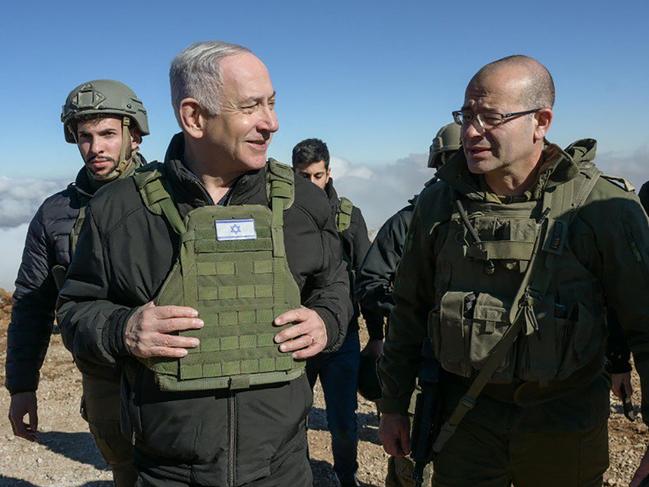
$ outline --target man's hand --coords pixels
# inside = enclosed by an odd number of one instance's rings
[[[8,416],[15,436],[23,438],[30,441],[37,441],[38,418],[37,411],[37,397],[35,392],[22,392],[11,395],[9,414]],[[24,418],[27,414],[29,418],[29,423],[24,423]]]
[[[383,339],[370,339],[364,348],[361,352],[362,355],[368,355],[376,359],[378,359],[382,355],[383,351],[383,346],[384,342]]]
[[[276,317],[273,325],[280,326],[290,323],[294,323],[275,335],[274,339],[276,343],[280,344],[279,349],[283,352],[292,352],[293,359],[305,359],[313,356],[321,352],[325,347],[327,343],[327,332],[323,319],[313,310],[304,307],[296,309],[290,310]]]
[[[410,453],[410,425],[408,416],[395,413],[382,413],[380,418],[379,437],[385,451],[390,455],[397,457],[404,457]]]
[[[187,355],[187,349],[199,346],[199,339],[194,337],[185,337],[174,335],[175,332],[201,328],[205,325],[198,317],[198,313],[194,308],[179,306],[156,306],[152,301],[137,309],[127,322],[125,330],[124,342],[130,354],[139,358],[160,357],[181,358]]]
[[[648,446],[642,459],[630,483],[629,487],[639,487],[644,479],[649,476],[649,446]]]
[[[611,390],[618,399],[622,400],[622,388],[623,386],[627,397],[631,397],[633,390],[631,382],[631,372],[626,372],[624,373],[617,373],[611,374]]]

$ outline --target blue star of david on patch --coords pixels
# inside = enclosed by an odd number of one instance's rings
[[[254,219],[248,218],[250,219],[239,219],[215,220],[216,234],[217,240],[221,241],[236,240],[251,240],[257,238]]]

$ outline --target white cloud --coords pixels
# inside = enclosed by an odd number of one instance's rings
[[[606,174],[614,176],[623,177],[631,181],[636,187],[637,192],[642,185],[649,180],[649,146],[644,146],[637,149],[630,155],[622,155],[612,152],[602,153],[596,160],[597,166]]]
[[[14,291],[14,284],[22,256],[22,252],[24,245],[28,227],[28,222],[16,227],[8,228],[0,228],[0,254],[2,257],[0,260],[0,288],[10,291]]]
[[[67,182],[60,180],[50,180],[31,178],[27,178],[17,179],[0,176],[0,228],[6,228],[15,227],[30,221],[39,206],[45,198],[52,194],[65,188]]]
[[[358,166],[354,167],[350,161],[336,157],[331,157],[330,164],[332,172],[336,177],[338,179],[348,177],[355,177],[363,179],[371,179],[375,174],[368,166]]]
[[[335,183],[335,187],[340,196],[346,196],[360,208],[370,231],[377,231],[384,221],[401,208],[407,205],[407,201],[415,194],[421,191],[425,182],[434,176],[433,170],[427,167],[428,154],[410,154],[409,156],[398,160],[393,163],[377,165],[356,165],[344,159],[333,157],[331,162],[332,174]]]

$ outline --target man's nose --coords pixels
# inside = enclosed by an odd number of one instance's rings
[[[103,143],[100,137],[93,137],[91,140],[89,149],[91,153],[96,154],[103,152]]]
[[[279,125],[277,115],[274,109],[267,105],[263,110],[262,115],[260,121],[260,129],[266,131],[273,133],[279,129]]]
[[[465,139],[469,139],[477,137],[482,137],[484,130],[481,125],[477,118],[478,117],[474,117],[472,121],[467,124],[465,123],[462,127],[462,131],[461,135],[463,140]]]

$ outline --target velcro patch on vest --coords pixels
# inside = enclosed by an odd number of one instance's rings
[[[254,219],[232,219],[230,220],[215,220],[216,234],[217,241],[242,240],[252,240],[257,238]]]

